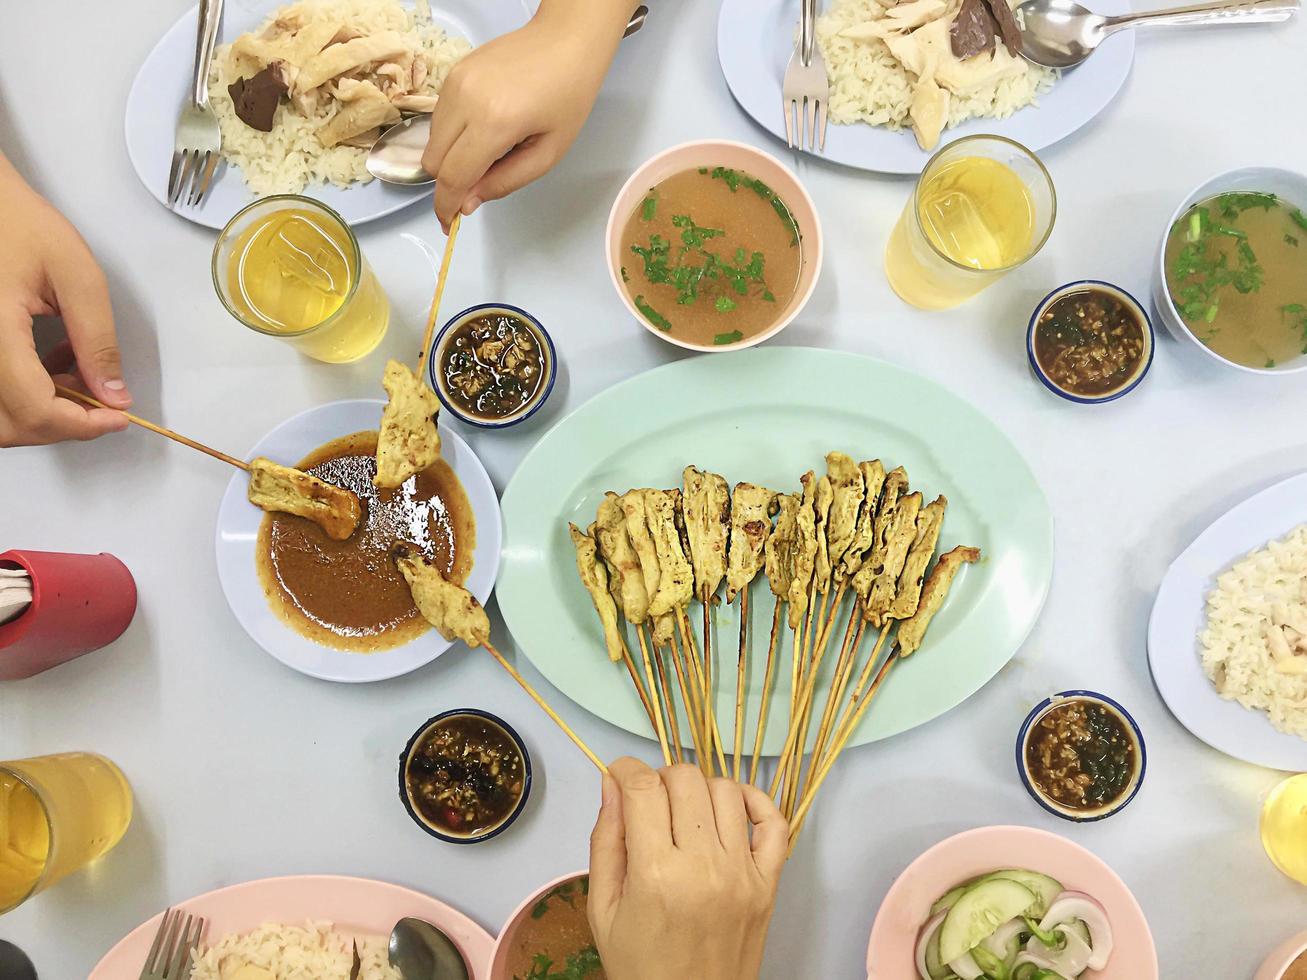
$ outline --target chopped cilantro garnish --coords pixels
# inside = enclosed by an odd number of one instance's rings
[[[644,199],[642,206],[642,220],[649,221],[653,219],[656,213],[657,207],[657,199],[651,196]]]
[[[621,277],[623,282],[626,283],[630,281],[630,277],[625,265],[620,268]]]
[[[647,320],[660,329],[669,332],[672,328],[671,322],[669,321],[648,304],[643,295],[637,295],[634,301],[637,308]]]
[[[1234,219],[1243,211],[1258,207],[1268,210],[1276,205],[1278,198],[1275,194],[1256,192],[1233,192],[1220,195],[1215,202],[1226,219]]]
[[[738,330],[727,333],[715,334],[714,341],[714,345],[726,345],[735,343],[743,339],[743,335],[741,331]]]
[[[729,312],[737,308],[737,303],[728,296],[723,295],[717,298],[714,304],[715,308],[718,312]]]
[[[1285,243],[1293,247],[1298,247],[1300,243],[1298,238],[1290,234],[1285,233],[1284,238]]]
[[[1269,369],[1275,367],[1275,363],[1274,359],[1270,359],[1268,358],[1265,364],[1265,368]]]
[[[1307,231],[1307,217],[1301,209],[1295,209],[1290,212],[1290,217],[1293,222],[1303,229]]]
[[[537,901],[530,912],[533,919],[540,919],[548,912],[548,896]]]

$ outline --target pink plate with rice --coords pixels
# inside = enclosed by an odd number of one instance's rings
[[[472,980],[486,980],[494,940],[481,926],[454,908],[414,890],[376,880],[330,875],[307,875],[256,880],[212,891],[179,904],[178,908],[208,919],[201,945],[208,947],[230,933],[247,933],[266,923],[303,927],[307,922],[330,922],[338,931],[347,935],[387,937],[397,920],[408,915],[425,919],[439,927],[456,944],[466,960]],[[92,971],[88,980],[138,980],[163,913],[138,926],[106,954]],[[369,971],[366,967],[359,980],[370,980]],[[319,980],[334,980],[333,974],[326,974]],[[348,964],[339,979],[347,976]]]

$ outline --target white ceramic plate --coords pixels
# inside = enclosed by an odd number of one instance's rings
[[[1172,713],[1194,735],[1225,754],[1255,764],[1287,771],[1307,771],[1307,740],[1275,730],[1263,712],[1250,710],[1220,697],[1202,669],[1197,637],[1205,622],[1205,598],[1218,576],[1251,551],[1287,534],[1307,519],[1307,473],[1275,484],[1241,503],[1211,524],[1170,566],[1159,589],[1149,622],[1148,649],[1150,666],[1156,686]]]
[[[138,176],[149,191],[164,206],[177,116],[192,78],[198,8],[192,8],[171,27],[146,58],[130,90],[126,107],[125,130],[128,152]],[[524,0],[432,0],[433,21],[447,32],[465,37],[477,46],[521,26],[529,19],[531,9]],[[379,218],[431,195],[432,186],[402,187],[375,181],[345,189],[332,185],[310,184],[303,193],[328,205],[353,225]],[[201,207],[176,207],[178,215],[210,228],[221,229],[232,216],[256,197],[245,185],[238,170],[221,163],[212,190]],[[283,5],[275,0],[227,0],[217,43],[224,44],[260,25],[272,11]]]
[[[784,142],[781,88],[783,74],[793,49],[800,8],[799,0],[723,0],[718,25],[718,53],[724,76],[737,102],[759,125]],[[1018,111],[1005,120],[974,119],[946,131],[940,143],[979,133],[994,133],[1017,141],[1034,151],[1040,151],[1083,127],[1113,100],[1128,76],[1134,57],[1134,32],[1123,31],[1107,40],[1085,64],[1063,75],[1037,104]],[[896,174],[918,174],[933,153],[920,150],[910,129],[896,131],[864,124],[830,125],[822,158],[864,170]],[[1110,15],[1129,12],[1130,0],[1096,0],[1092,5],[1097,12]]]
[[[231,480],[220,505],[216,538],[216,553],[219,577],[227,602],[245,631],[268,653],[294,670],[325,680],[354,683],[388,679],[416,670],[438,657],[453,645],[433,629],[398,648],[370,654],[352,653],[319,645],[286,625],[268,605],[256,567],[257,536],[264,512],[247,501],[247,475],[238,472]],[[483,466],[459,434],[441,427],[442,455],[461,481],[476,519],[476,539],[473,566],[465,586],[483,605],[488,600],[497,576],[501,544],[501,516],[496,491]],[[321,445],[344,435],[377,428],[383,404],[379,399],[338,401],[302,412],[272,430],[252,448],[246,458],[262,456],[291,466]]]
[[[473,980],[486,980],[493,940],[479,925],[459,911],[435,899],[404,887],[368,879],[327,875],[306,875],[249,881],[200,895],[175,907],[205,917],[207,924],[202,940],[207,946],[226,934],[247,932],[269,921],[300,925],[307,921],[329,921],[343,932],[387,936],[396,921],[407,916],[420,917],[435,924],[454,941],[468,964]],[[89,980],[137,980],[160,923],[161,914],[140,925],[110,950],[91,972]]]

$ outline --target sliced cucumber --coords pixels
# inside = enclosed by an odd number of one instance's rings
[[[1039,900],[1033,891],[1018,882],[1004,878],[995,878],[975,884],[955,902],[939,930],[940,939],[939,954],[943,963],[950,963],[969,951],[994,933],[999,926],[1029,910]]]
[[[927,942],[925,953],[925,962],[926,968],[932,980],[948,980],[955,975],[940,958],[939,953],[940,929],[936,928]]]
[[[955,903],[968,889],[972,883],[967,883],[956,887],[946,893],[931,906],[930,913],[933,916],[952,907]]]
[[[1065,890],[1061,883],[1047,875],[1024,869],[1004,869],[982,877],[979,881],[1002,879],[1012,880],[1026,887],[1037,896],[1038,904],[1028,913],[1034,918],[1039,919],[1046,914],[1054,899]]]

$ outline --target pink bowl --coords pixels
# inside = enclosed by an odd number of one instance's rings
[[[1280,980],[1291,964],[1307,950],[1307,930],[1292,937],[1273,950],[1256,973],[1254,980]]]
[[[523,901],[514,911],[508,919],[495,940],[489,972],[488,980],[514,980],[508,971],[508,961],[512,938],[522,920],[526,918],[538,901],[554,889],[563,884],[588,875],[588,870],[582,870],[564,875],[543,885]]]
[[[606,231],[606,250],[610,278],[618,295],[633,317],[646,329],[663,340],[686,349],[709,352],[734,351],[754,346],[776,335],[792,322],[811,297],[821,269],[823,250],[823,234],[814,203],[794,173],[773,156],[748,144],[726,140],[704,140],[677,145],[658,154],[639,167],[622,187],[611,210]],[[622,283],[620,272],[623,262],[622,232],[628,219],[649,188],[677,173],[704,166],[721,166],[742,170],[769,185],[788,206],[798,226],[803,245],[803,253],[797,289],[790,303],[778,312],[777,318],[771,326],[755,335],[730,345],[702,345],[681,340],[653,326],[636,308]]]
[[[1106,969],[1085,973],[1086,980],[1159,980],[1159,966],[1153,939],[1141,907],[1121,879],[1101,860],[1086,849],[1058,835],[1042,830],[1016,826],[991,826],[961,833],[933,846],[914,861],[895,882],[882,903],[872,928],[867,957],[867,980],[905,980],[916,977],[915,946],[920,928],[930,916],[929,907],[948,890],[974,877],[1002,868],[1021,868],[1045,873],[1061,881],[1066,889],[1087,892],[1105,907],[1113,931],[1114,951]]]

